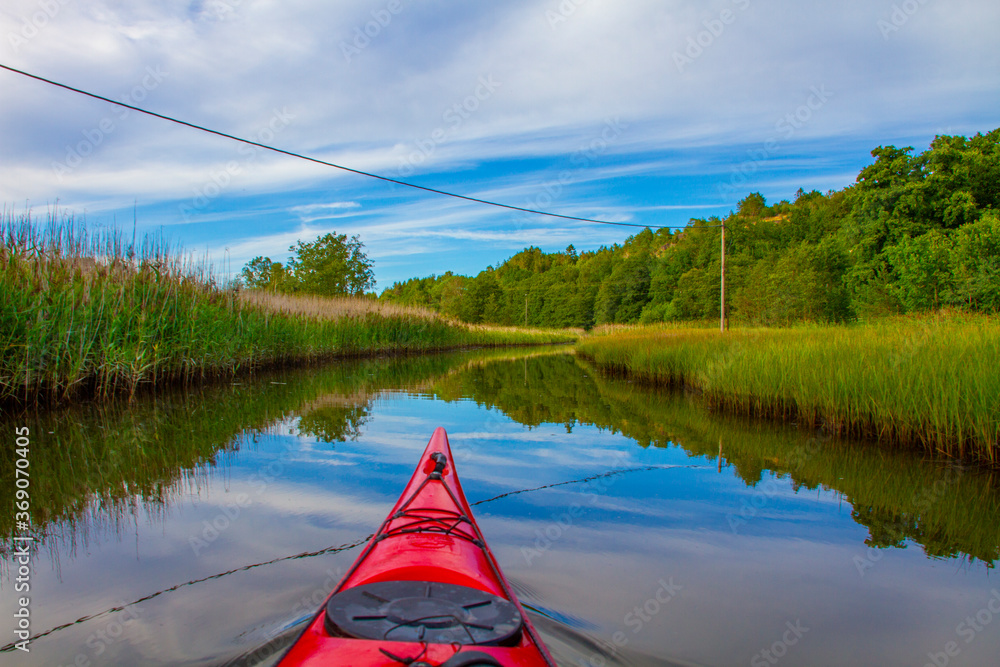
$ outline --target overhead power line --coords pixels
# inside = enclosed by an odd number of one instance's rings
[[[163,114],[158,113],[58,82],[0,63],[0,68],[45,83],[76,93],[163,120],[235,141],[284,155],[386,182],[431,193],[485,205],[542,216],[597,224],[657,229],[668,228],[679,228],[663,225],[649,225],[601,220],[560,214],[506,204],[437,189],[345,166],[233,135]]]

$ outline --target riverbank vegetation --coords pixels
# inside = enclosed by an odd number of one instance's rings
[[[1000,373],[1000,330],[995,319],[1000,307],[1000,129],[972,136],[937,136],[926,151],[880,145],[850,187],[826,193],[798,191],[793,200],[770,204],[758,193],[751,193],[725,218],[692,219],[684,229],[645,229],[621,244],[580,253],[572,246],[552,254],[532,247],[471,278],[447,274],[397,283],[380,295],[387,302],[425,306],[470,321],[582,327],[593,334],[578,349],[601,366],[650,382],[694,388],[727,409],[824,425],[837,432],[998,462],[1000,458]],[[729,334],[698,328],[720,317],[721,228],[726,230],[726,287]]]
[[[32,477],[32,522],[38,545],[48,535],[83,533],[78,543],[86,543],[87,526],[107,517],[106,525],[91,528],[112,530],[131,523],[121,519],[142,508],[148,521],[157,518],[185,483],[196,484],[224,461],[224,454],[252,446],[256,436],[287,420],[295,420],[297,432],[329,445],[356,437],[368,418],[371,399],[381,392],[420,387],[470,361],[517,354],[517,350],[483,349],[436,354],[353,359],[316,368],[294,368],[261,372],[235,382],[194,384],[128,400],[122,398],[65,405],[51,409],[0,415],[2,428],[28,427],[31,433],[46,439],[50,445],[32,449],[32,466],[45,473]],[[12,504],[16,488],[13,464],[0,469],[0,503]],[[8,554],[9,537],[15,534],[13,513],[0,513],[0,555]],[[54,523],[65,523],[65,530],[52,531]]]
[[[1000,463],[1000,321],[987,315],[939,314],[921,316],[900,316],[852,326],[812,325],[778,329],[748,328],[721,333],[717,330],[655,326],[617,329],[579,343],[577,353],[604,369],[650,383],[691,388],[703,393],[712,404],[735,412],[794,420],[803,425],[821,426],[835,433],[923,447],[957,457]]]
[[[0,259],[0,400],[30,402],[42,399],[61,399],[78,394],[103,396],[124,392],[132,395],[139,387],[211,376],[229,376],[247,370],[332,357],[433,350],[462,347],[569,342],[573,338],[565,333],[468,326],[425,309],[388,306],[366,298],[325,300],[319,297],[259,293],[220,284],[209,271],[156,238],[130,243],[114,229],[90,233],[71,218],[51,214],[47,224],[37,225],[28,214],[7,213],[3,215]]]
[[[874,163],[861,170],[853,186],[827,193],[798,191],[793,200],[769,205],[759,193],[750,194],[725,218],[692,219],[684,229],[644,230],[621,244],[580,253],[572,246],[551,254],[533,246],[473,277],[446,274],[397,283],[381,293],[382,300],[431,308],[467,321],[554,327],[686,321],[720,317],[720,225],[726,225],[726,287],[732,324],[780,326],[802,321],[839,322],[899,314],[928,312],[945,307],[994,314],[1000,309],[1000,133],[999,129],[972,137],[938,136],[926,151],[916,154],[910,148],[880,147],[872,151]]]
[[[1000,555],[1000,525],[992,519],[1000,508],[1000,494],[995,473],[958,465],[944,457],[923,457],[904,450],[894,450],[839,438],[825,429],[812,430],[711,412],[696,395],[654,389],[604,375],[587,360],[550,354],[520,363],[495,363],[467,367],[462,373],[442,376],[432,389],[437,397],[469,396],[525,425],[558,424],[570,431],[584,423],[632,438],[642,447],[672,448],[678,446],[693,456],[704,456],[731,470],[749,486],[757,488],[756,497],[766,502],[770,495],[767,470],[790,478],[796,491],[821,489],[839,491],[851,507],[853,519],[870,530],[865,544],[877,549],[904,548],[910,542],[921,545],[928,557],[978,559],[992,567]],[[750,532],[761,508],[754,502],[735,509],[726,522],[733,532]]]
[[[756,496],[766,500],[774,490],[767,471],[791,478],[795,491],[826,489],[842,493],[856,521],[869,529],[867,544],[877,549],[920,545],[928,556],[994,563],[1000,556],[1000,526],[995,519],[1000,506],[996,474],[953,465],[944,458],[926,457],[839,439],[829,433],[711,413],[695,395],[653,390],[601,374],[588,362],[553,349],[544,352],[494,349],[347,361],[318,368],[261,373],[234,383],[201,384],[125,401],[96,402],[2,417],[4,427],[27,426],[54,445],[34,449],[33,465],[46,472],[32,481],[32,519],[37,547],[62,543],[82,548],[98,535],[114,535],[137,520],[157,522],[183,489],[205,484],[205,478],[226,470],[226,457],[255,446],[258,436],[292,427],[301,438],[314,438],[318,449],[334,448],[364,432],[378,396],[398,391],[450,401],[470,401],[532,429],[549,423],[571,431],[588,424],[635,440],[640,447],[681,448],[692,456],[706,457],[757,489]],[[761,507],[745,503],[725,519],[733,532],[752,532]],[[12,466],[0,470],[0,502],[12,502],[14,489]],[[14,534],[13,514],[0,514],[0,538]]]

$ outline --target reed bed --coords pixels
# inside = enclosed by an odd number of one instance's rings
[[[750,419],[743,416],[712,414],[694,394],[652,391],[601,374],[586,361],[577,359],[595,383],[600,398],[575,402],[587,406],[573,416],[634,438],[641,446],[680,447],[693,456],[718,457],[748,486],[757,487],[766,476],[765,469],[792,480],[794,490],[822,488],[839,492],[853,508],[851,514],[857,522],[869,528],[868,545],[877,548],[902,545],[907,538],[922,546],[926,555],[937,558],[961,557],[980,560],[989,567],[1000,558],[1000,525],[994,520],[1000,510],[1000,486],[994,472],[961,465],[946,457],[922,456],[908,449],[844,440],[818,430],[790,428],[784,424]]]
[[[309,319],[332,320],[348,317],[362,317],[373,315],[389,318],[393,317],[433,321],[445,321],[447,320],[431,309],[396,304],[375,299],[348,297],[331,298],[308,295],[294,295],[255,290],[241,290],[237,293],[241,304],[263,311]]]
[[[391,352],[414,352],[477,346],[495,346],[570,342],[574,337],[558,332],[495,331],[468,327],[419,309],[391,306],[368,299],[326,299],[247,292],[220,284],[206,267],[154,237],[131,242],[116,230],[89,231],[71,218],[51,211],[45,224],[36,224],[29,214],[3,211],[0,228],[0,401],[60,400],[79,394],[101,397],[121,393],[133,394],[141,386],[235,374],[244,370],[342,356],[359,356]]]
[[[655,384],[686,386],[702,392],[713,405],[742,413],[796,420],[806,425],[824,426],[834,433],[918,446],[953,456],[1000,463],[1000,323],[996,318],[958,314],[940,314],[920,317],[900,317],[850,326],[815,325],[784,329],[747,329],[727,332],[654,328],[626,331],[591,338],[578,345],[577,352],[603,368]]]

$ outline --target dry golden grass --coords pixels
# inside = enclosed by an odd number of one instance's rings
[[[580,328],[568,328],[556,330],[548,329],[505,326],[489,324],[468,324],[448,319],[451,321],[466,328],[471,331],[487,333],[508,334],[520,334],[524,333],[542,335],[550,335],[556,332],[572,338],[578,338],[585,334],[584,330]]]
[[[719,326],[719,320],[699,320],[671,322],[652,324],[632,323],[619,323],[603,324],[593,327],[588,335],[594,337],[622,334],[633,332],[668,331],[685,331],[696,329],[717,330]]]
[[[240,290],[238,294],[241,304],[266,312],[317,320],[336,320],[346,318],[361,318],[371,315],[387,318],[409,318],[433,321],[447,321],[447,319],[428,309],[389,303],[367,298],[353,297],[326,297],[311,295],[292,295],[256,290]]]
[[[522,334],[551,335],[553,330],[483,324],[468,324],[426,308],[398,304],[362,297],[326,297],[311,295],[291,295],[258,290],[239,290],[240,304],[266,312],[321,321],[348,318],[361,318],[370,315],[386,318],[402,318],[440,322],[466,329],[471,332],[516,335]],[[579,337],[585,334],[584,329],[565,329],[558,332],[569,337]]]

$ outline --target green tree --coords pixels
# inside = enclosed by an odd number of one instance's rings
[[[264,289],[280,291],[287,279],[287,274],[284,266],[278,262],[274,262],[268,257],[258,256],[245,265],[240,274],[240,279],[245,286],[252,289]]]
[[[469,323],[497,322],[500,301],[502,297],[502,292],[493,270],[482,272],[467,285],[461,306],[459,310],[459,315],[462,320]]]
[[[737,211],[739,215],[749,219],[755,219],[764,217],[768,211],[765,199],[758,191],[749,195],[738,203],[738,209]]]
[[[954,278],[954,304],[972,310],[995,313],[1000,311],[1000,214],[990,211],[977,222],[963,227],[954,233],[954,246],[951,262]]]
[[[950,267],[953,254],[952,240],[941,230],[933,230],[915,238],[905,237],[898,243],[886,248],[885,254],[893,273],[892,290],[907,311],[920,311],[939,308],[945,302],[951,300],[953,278]]]
[[[450,271],[439,277],[430,289],[431,307],[446,315],[458,318],[462,295],[465,285],[469,279],[464,276],[456,276]]]
[[[726,224],[726,287],[734,318],[746,321],[780,323],[807,320],[831,321],[947,306],[994,312],[1000,308],[1000,231],[1000,131],[968,137],[939,136],[921,154],[908,147],[881,146],[872,151],[873,163],[863,169],[851,187],[825,193],[799,189],[791,200],[769,204],[760,193],[749,193],[726,218],[691,219],[686,227],[676,231],[643,229],[619,245],[580,252],[573,245],[553,254],[531,246],[473,279],[463,277],[418,279],[394,285],[382,298],[432,307],[472,321],[522,324],[527,300],[530,325],[591,327],[597,322],[651,322],[719,316],[720,224]]]
[[[364,253],[364,246],[357,235],[349,239],[343,234],[328,233],[312,243],[299,242],[289,249],[296,254],[288,263],[288,270],[293,279],[294,291],[325,296],[362,295],[374,285],[373,263]]]
[[[714,266],[710,266],[708,270],[698,267],[694,267],[680,276],[674,298],[666,308],[664,317],[668,320],[677,320],[700,319],[711,317],[718,317],[720,306],[720,283],[719,279],[720,269],[717,261]]]
[[[798,321],[834,321],[846,318],[847,299],[842,280],[844,260],[838,249],[827,244],[816,246],[806,242],[789,248],[775,261],[769,258],[758,261],[751,269],[741,289],[735,292],[733,303],[735,313],[742,319],[756,324],[771,325],[785,325]]]
[[[638,321],[644,307],[649,300],[649,292],[651,279],[650,268],[651,261],[649,255],[644,252],[638,255],[618,259],[610,276],[603,281],[599,289],[595,305],[596,319],[598,324],[615,322],[619,323]]]

